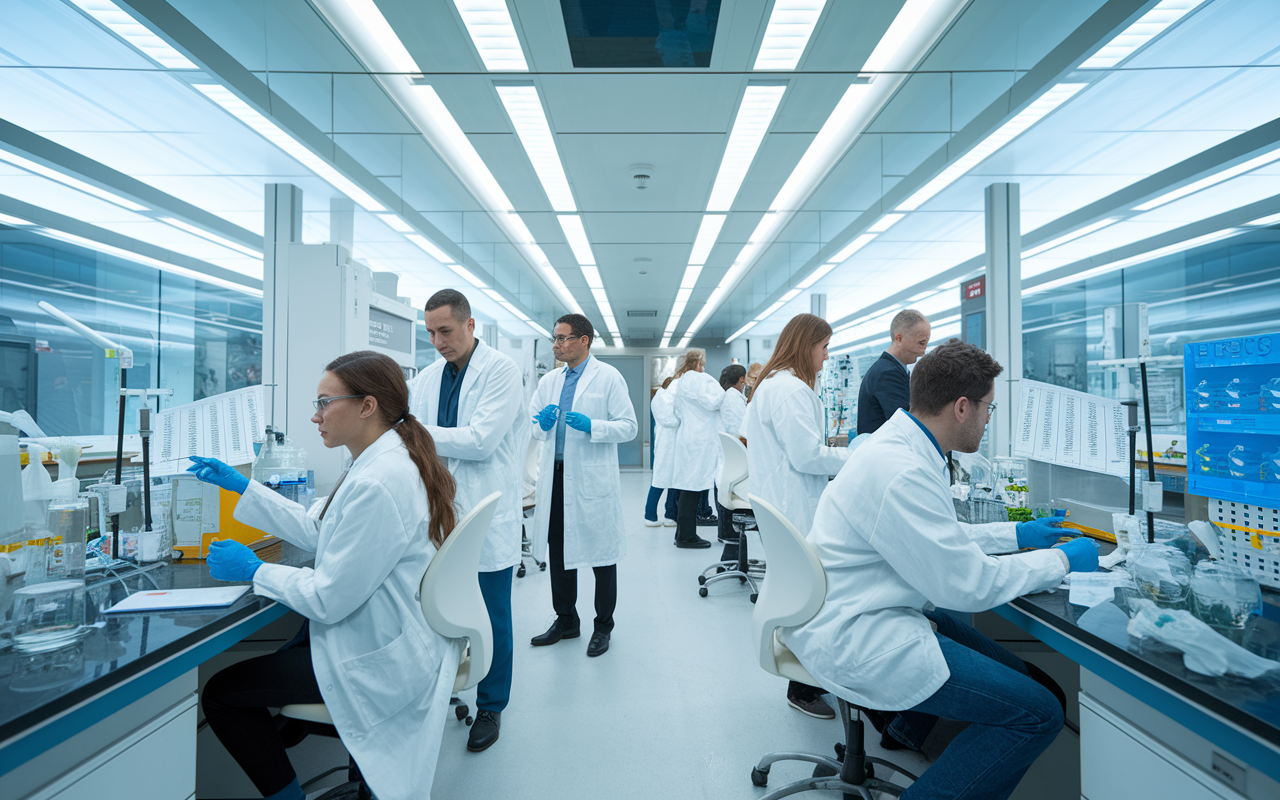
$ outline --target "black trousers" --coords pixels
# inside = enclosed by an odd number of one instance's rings
[[[564,512],[563,465],[557,461],[554,471],[552,499],[549,517],[548,541],[553,607],[560,621],[567,624],[578,625],[580,621],[576,608],[577,596],[577,569],[566,570],[564,566]],[[614,626],[613,614],[616,606],[617,592],[617,568],[615,564],[594,567],[595,587],[595,610],[594,631],[600,633],[610,633]]]
[[[698,539],[697,530],[698,507],[700,500],[700,493],[692,491],[680,491],[677,503],[677,522],[675,538],[677,542],[686,542]]]
[[[297,777],[269,709],[297,703],[322,703],[323,699],[314,674],[309,646],[290,648],[237,663],[218,672],[207,683],[201,699],[206,720],[219,740],[245,772],[260,793],[266,796],[279,792]]]

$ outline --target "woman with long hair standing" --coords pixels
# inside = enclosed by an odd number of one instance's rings
[[[426,624],[416,594],[430,560],[455,526],[454,480],[438,456],[431,435],[409,411],[409,392],[400,366],[385,355],[360,350],[337,358],[327,366],[318,386],[314,417],[326,447],[347,447],[353,460],[316,516],[215,459],[196,459],[192,470],[200,479],[241,494],[233,517],[315,553],[314,568],[298,568],[260,562],[248,547],[233,541],[215,541],[207,558],[211,576],[222,581],[252,581],[255,593],[281,602],[310,620],[309,643],[235,664],[214,675],[201,698],[209,726],[264,797],[297,800],[304,797],[269,709],[290,704],[324,702],[343,742],[373,793],[381,799],[429,797],[462,643],[442,637]]]
[[[652,477],[645,512],[645,526],[650,527],[675,527],[676,521],[678,491],[670,488],[676,457],[674,444],[671,440],[678,422],[674,412],[674,400],[668,389],[674,378],[668,376],[652,397],[650,406],[651,428],[651,455]],[[658,503],[665,489],[667,495],[661,521],[658,515]]]
[[[832,330],[828,322],[812,314],[799,314],[786,324],[756,385],[743,426],[747,444],[749,479],[752,493],[772,504],[803,534],[809,533],[819,498],[832,476],[838,472],[852,451],[827,446],[823,409],[816,388],[817,377],[825,361]],[[834,710],[820,698],[823,691],[792,681],[787,692],[788,703],[804,713],[821,718],[834,718]]]
[[[672,487],[679,490],[675,543],[677,547],[700,549],[710,547],[710,542],[698,536],[696,530],[700,493],[713,487],[724,459],[719,439],[719,410],[724,399],[724,392],[715,379],[705,373],[706,358],[704,350],[694,349],[687,352],[671,386],[678,423],[673,441],[676,458],[672,475]]]

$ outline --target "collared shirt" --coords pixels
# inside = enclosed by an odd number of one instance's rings
[[[468,357],[468,364],[463,366],[460,370],[451,362],[446,363],[441,374],[440,391],[436,425],[440,427],[457,427],[461,390],[466,372],[470,362]],[[473,344],[472,356],[477,346]]]
[[[883,352],[888,354],[892,358],[904,369],[902,370],[909,372],[906,365],[891,352],[887,350]]]
[[[565,416],[572,411],[572,406],[577,384],[590,358],[590,356],[574,368],[566,368],[563,386],[559,403],[560,412],[556,430],[556,438],[555,461],[563,461],[566,430]]]
[[[946,458],[936,438],[928,428],[915,417],[908,412],[904,410],[904,413],[924,431],[931,442],[937,450],[944,463],[944,468],[946,465]]]

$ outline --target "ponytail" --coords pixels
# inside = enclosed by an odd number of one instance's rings
[[[341,380],[351,394],[374,397],[377,401],[378,413],[384,422],[397,431],[417,469],[427,495],[429,510],[429,539],[438,549],[456,525],[457,515],[454,505],[456,482],[438,455],[433,439],[426,429],[408,410],[409,393],[402,369],[392,358],[370,351],[356,351],[335,359],[325,369]]]

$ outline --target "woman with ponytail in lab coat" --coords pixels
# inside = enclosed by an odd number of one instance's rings
[[[675,414],[678,420],[673,443],[677,454],[671,486],[679,491],[675,543],[677,547],[700,549],[710,547],[710,542],[698,536],[696,530],[700,492],[713,488],[723,462],[723,452],[719,439],[719,411],[725,395],[718,382],[705,373],[706,351],[693,348],[684,357],[669,391],[674,395]]]
[[[362,350],[341,357],[328,364],[317,389],[315,422],[327,447],[346,446],[354,459],[316,516],[215,459],[193,459],[196,477],[242,495],[233,513],[236,519],[315,553],[313,569],[261,563],[246,546],[234,541],[215,541],[207,561],[212,576],[217,580],[252,581],[255,593],[279,601],[310,620],[310,643],[234,664],[213,676],[201,698],[208,724],[265,798],[300,800],[304,797],[269,708],[300,703],[325,703],[343,743],[357,763],[367,785],[380,800],[429,797],[462,644],[442,636],[426,625],[416,593],[431,558],[455,525],[454,480],[437,454],[431,435],[409,411],[409,392],[400,366],[386,356]]]

